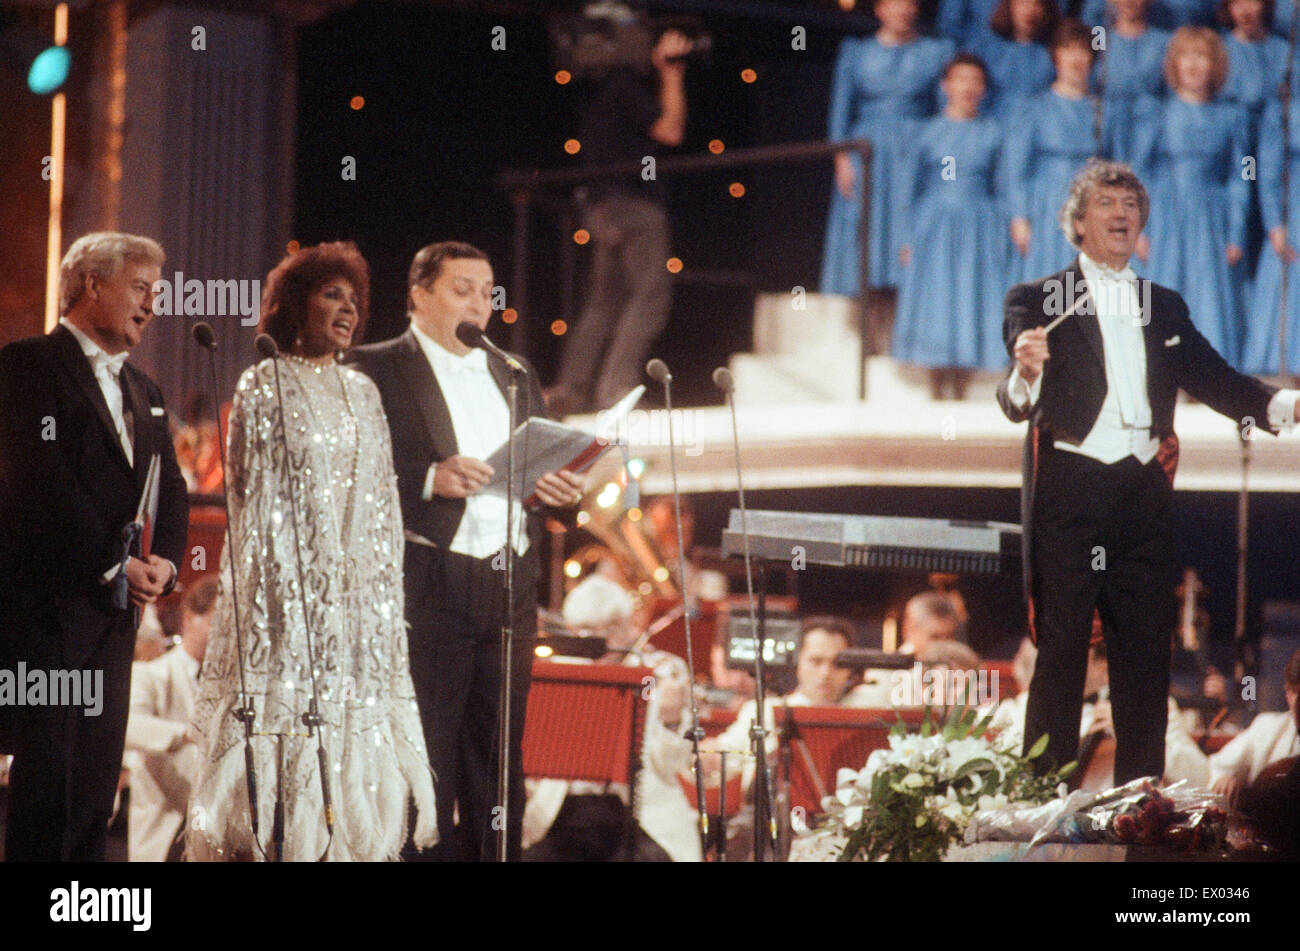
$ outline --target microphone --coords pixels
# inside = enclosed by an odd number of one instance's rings
[[[730,395],[734,394],[735,388],[734,376],[728,368],[724,367],[717,367],[712,375],[712,379],[716,387],[726,395]]]
[[[528,372],[522,363],[493,343],[478,326],[468,321],[461,321],[455,329],[455,336],[463,344],[469,347],[482,349],[506,363],[508,367],[517,373],[522,374]]]
[[[216,351],[216,341],[214,332],[208,323],[200,321],[193,325],[192,329],[192,333],[197,343],[204,348],[212,352]]]
[[[664,361],[658,358],[652,358],[646,365],[645,371],[652,379],[666,386],[671,384],[672,380],[672,375]]]
[[[297,506],[297,499],[290,480],[288,489],[298,585],[303,605],[303,615],[311,689],[308,711],[302,715],[301,721],[316,738],[319,777],[321,785],[322,803],[328,838],[325,851],[327,854],[334,832],[333,812],[328,780],[327,760],[321,728],[324,721],[319,712],[314,644],[311,627],[308,618]],[[286,458],[290,458],[278,359],[273,364],[277,406],[281,416],[280,437]],[[264,357],[275,359],[279,354],[279,346],[269,334],[261,333],[255,339],[256,348]],[[277,790],[277,834],[276,838],[277,860],[282,853],[283,822],[281,816],[282,805]]]
[[[712,51],[713,43],[711,35],[703,34],[689,39],[690,46],[686,52],[677,56],[664,57],[668,63],[679,63],[706,59]]]
[[[250,825],[254,842],[260,850],[257,784],[253,751],[251,742],[256,712],[250,696],[247,692],[241,621],[231,524],[227,517],[225,528],[226,549],[229,554],[231,598],[240,676],[240,702],[232,711],[233,715],[244,724],[244,753],[247,793],[250,811]],[[209,352],[211,398],[217,416],[218,440],[223,475],[222,486],[228,514],[231,509],[230,503],[226,446],[226,436],[221,430],[221,417],[215,360],[217,345],[214,331],[208,323],[200,321],[192,326],[192,333],[197,343]]]

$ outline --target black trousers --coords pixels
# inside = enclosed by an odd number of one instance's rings
[[[405,559],[406,611],[411,674],[436,785],[439,843],[429,857],[441,861],[492,861],[502,814],[497,797],[499,699],[502,671],[500,651],[504,600],[504,571],[492,568],[492,559],[476,559],[440,549],[408,544]],[[516,561],[511,699],[509,807],[506,811],[509,860],[519,859],[525,796],[521,759],[523,730],[537,628],[536,595],[538,560],[534,549]]]
[[[1172,488],[1157,459],[1144,466],[1133,455],[1110,466],[1078,454],[1045,447],[1041,450],[1033,510],[1032,577],[1038,657],[1029,692],[1024,741],[1026,751],[1044,733],[1050,735],[1046,754],[1039,762],[1040,772],[1076,759],[1093,609],[1100,612],[1105,632],[1116,743],[1114,779],[1117,785],[1144,775],[1163,775],[1172,632],[1176,616],[1174,590],[1176,565],[1170,539]]]
[[[610,406],[641,381],[646,357],[670,317],[672,298],[672,279],[664,264],[670,253],[670,228],[664,205],[644,197],[613,193],[593,204],[583,222],[591,234],[593,253],[587,302],[565,345],[559,377],[565,388],[592,398],[599,409]]]
[[[26,706],[13,710],[17,745],[10,773],[10,801],[5,849],[5,861],[61,861],[104,862],[107,830],[120,773],[129,706],[135,623],[130,612],[123,612],[109,623],[96,648],[78,669],[102,673],[102,705],[97,715],[88,715],[86,704]],[[38,668],[46,672],[64,667],[56,645],[62,640],[52,608],[48,617],[28,617],[18,623],[25,629],[18,633],[31,649],[19,651],[29,669]]]

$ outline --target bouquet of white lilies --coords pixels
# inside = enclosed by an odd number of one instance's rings
[[[813,834],[848,838],[838,860],[935,861],[941,860],[953,843],[960,840],[976,811],[999,809],[1010,802],[1043,803],[1063,794],[1062,780],[1072,772],[1074,764],[1040,777],[1034,775],[1033,762],[1046,749],[1047,737],[1043,736],[1024,757],[985,735],[991,718],[977,719],[975,709],[955,708],[941,727],[935,727],[928,709],[919,734],[907,735],[901,717],[889,735],[889,748],[872,751],[862,771],[839,770],[835,795],[823,799],[824,820]]]

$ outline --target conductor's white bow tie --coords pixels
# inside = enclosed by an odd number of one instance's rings
[[[1136,280],[1137,276],[1130,266],[1126,266],[1118,271],[1110,268],[1102,264],[1093,262],[1101,277],[1106,280],[1119,281],[1127,281]]]
[[[105,369],[112,377],[117,378],[120,374],[121,370],[129,355],[127,351],[111,356],[101,351],[94,354],[93,366],[94,372],[98,374]]]

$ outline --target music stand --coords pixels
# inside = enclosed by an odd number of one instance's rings
[[[525,777],[626,784],[629,790],[627,844],[630,850],[635,845],[636,775],[640,767],[647,712],[646,687],[653,684],[653,669],[646,667],[629,667],[605,664],[570,664],[534,661],[522,746],[522,767]]]
[[[887,748],[890,731],[901,716],[909,732],[916,732],[924,721],[925,711],[918,708],[894,709],[872,709],[833,707],[789,707],[774,703],[777,731],[782,747],[781,761],[788,763],[787,781],[791,808],[803,808],[806,815],[812,817],[822,812],[821,799],[834,794],[836,773],[841,767],[861,771],[871,751]]]

